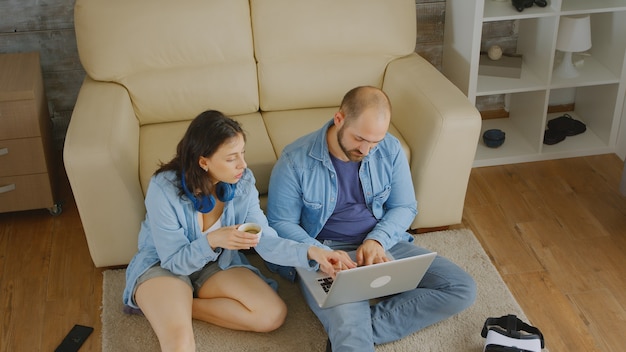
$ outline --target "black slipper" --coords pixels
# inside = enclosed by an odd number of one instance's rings
[[[544,133],[544,138],[543,143],[547,145],[553,145],[558,143],[562,141],[566,138],[566,134],[564,132],[551,129],[547,129]]]
[[[573,136],[585,132],[586,126],[583,122],[573,119],[568,113],[548,121],[548,129],[556,131],[565,133],[566,136]]]

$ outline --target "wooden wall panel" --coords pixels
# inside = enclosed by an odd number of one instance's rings
[[[445,16],[445,0],[435,1],[424,1],[416,0],[417,26],[417,32],[416,47],[415,51],[428,60],[432,64],[439,69],[441,69],[443,48],[442,47],[444,30]]]
[[[74,28],[74,1],[62,0],[0,0],[0,32],[25,32],[37,30],[38,31],[51,29],[70,28]]]
[[[0,0],[0,53],[39,51],[44,81],[50,114],[54,116],[59,113],[73,110],[79,88],[85,74],[78,57],[74,32],[73,13],[74,1],[68,0]]]
[[[64,29],[73,28],[73,11],[74,1],[64,0],[0,0],[0,32],[25,32],[37,30]]]

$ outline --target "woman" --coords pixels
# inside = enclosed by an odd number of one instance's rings
[[[254,178],[244,159],[245,136],[239,124],[218,111],[206,111],[194,119],[177,147],[176,156],[169,162],[160,166],[151,179],[145,200],[147,213],[139,234],[139,250],[128,266],[124,302],[129,309],[140,309],[150,323],[158,338],[163,351],[196,351],[192,327],[192,318],[233,329],[261,332],[271,331],[282,325],[286,315],[286,306],[275,291],[276,283],[263,277],[238,250],[253,248],[266,260],[281,265],[317,268],[316,262],[324,272],[334,275],[334,267],[341,264],[351,268],[355,265],[344,251],[332,251],[280,238],[269,225],[260,207]],[[238,225],[246,222],[255,222],[262,226],[262,237],[237,230]]]

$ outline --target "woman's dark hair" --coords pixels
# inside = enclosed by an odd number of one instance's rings
[[[208,158],[212,156],[219,148],[224,143],[228,140],[239,135],[243,136],[245,141],[245,133],[238,122],[226,116],[221,112],[213,110],[209,110],[198,115],[190,124],[185,134],[177,146],[176,155],[172,160],[167,163],[162,163],[155,174],[165,171],[174,170],[180,180],[182,177],[182,172],[184,169],[186,185],[193,194],[199,190],[199,195],[212,195],[214,186],[208,177],[206,171],[201,168],[198,163],[201,156]],[[182,193],[182,186],[179,184]]]

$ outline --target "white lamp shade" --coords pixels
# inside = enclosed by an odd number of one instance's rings
[[[565,52],[581,52],[590,49],[592,45],[591,40],[590,17],[589,15],[584,15],[582,16],[562,16],[560,19],[556,49]]]

